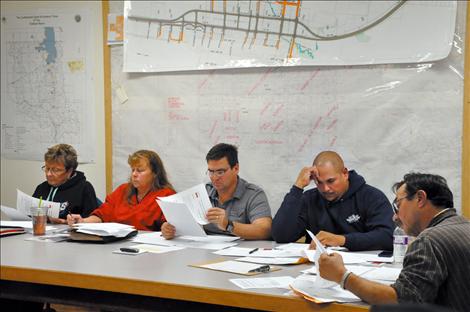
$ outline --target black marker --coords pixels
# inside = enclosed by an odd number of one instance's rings
[[[249,254],[251,254],[259,250],[259,248],[254,248],[253,250],[249,251]]]
[[[124,252],[133,253],[138,253],[139,251],[140,250],[136,248],[126,247],[122,247],[121,246],[120,251]]]

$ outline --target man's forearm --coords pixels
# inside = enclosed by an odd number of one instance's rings
[[[350,274],[345,284],[345,289],[347,289],[366,302],[370,304],[387,304],[397,303],[397,295],[395,290],[390,286],[371,281],[357,276],[354,274]]]

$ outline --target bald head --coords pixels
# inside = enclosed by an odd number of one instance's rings
[[[341,157],[336,152],[332,151],[323,151],[318,154],[315,158],[313,162],[313,166],[321,167],[327,164],[331,165],[335,170],[337,172],[343,172],[345,167],[344,168],[344,163]]]

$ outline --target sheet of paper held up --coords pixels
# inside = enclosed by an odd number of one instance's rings
[[[165,197],[158,197],[157,201],[169,223],[176,227],[176,236],[186,235],[193,236],[207,236],[207,235],[201,226],[209,223],[206,217],[207,210],[212,207],[206,190],[204,184],[200,184],[191,188],[171,196]]]
[[[316,245],[315,253],[313,259],[314,260],[317,271],[318,273],[319,271],[319,267],[318,260],[321,254],[325,253],[328,254],[327,250],[311,231],[307,230],[306,230],[309,235],[315,243]],[[329,288],[333,287],[337,285],[337,283],[324,279],[318,274],[316,277],[314,284],[314,287],[319,288]]]
[[[40,199],[30,196],[21,191],[17,189],[17,201],[16,205],[19,212],[29,216],[30,214],[30,208],[33,206],[39,206]],[[61,210],[67,208],[65,207],[61,208],[61,203],[54,202],[50,201],[42,200],[40,205],[44,207],[49,207],[47,216],[55,218],[58,218]]]
[[[9,220],[14,221],[31,221],[31,217],[15,208],[12,208],[7,206],[1,205],[1,211]]]

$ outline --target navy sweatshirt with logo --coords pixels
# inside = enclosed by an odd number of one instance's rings
[[[75,170],[71,177],[63,184],[57,187],[50,186],[47,181],[45,181],[38,185],[32,196],[37,198],[42,197],[42,199],[62,203],[59,218],[66,219],[68,213],[79,214],[84,218],[89,216],[94,209],[98,207],[98,203],[94,188],[91,183],[87,181],[83,172]]]
[[[395,227],[392,217],[393,213],[391,205],[383,192],[367,184],[362,176],[351,170],[349,174],[349,188],[341,198],[331,202],[325,199],[316,188],[304,192],[294,185],[284,199],[272,223],[272,238],[279,243],[294,242],[306,234],[306,242],[310,242],[310,238],[306,233],[306,228],[316,234],[321,230],[337,234],[344,235],[346,239],[344,247],[352,251],[369,250],[393,250],[393,231]]]

